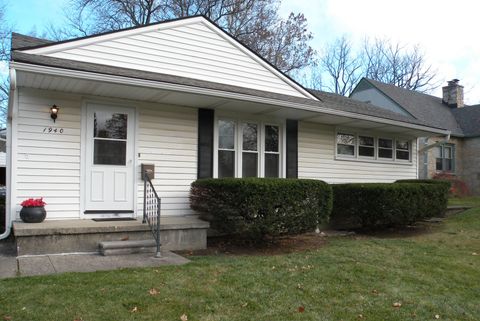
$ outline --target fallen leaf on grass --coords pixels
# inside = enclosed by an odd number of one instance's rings
[[[436,319],[440,319],[440,315],[437,314],[433,317]]]
[[[77,318],[72,321],[83,321],[83,319],[81,318]]]
[[[396,308],[398,308],[402,306],[403,305],[399,302],[395,302],[395,304],[394,302],[392,306]]]
[[[248,306],[248,303],[243,303],[245,304],[242,304],[243,309],[244,308]]]
[[[299,306],[298,308],[298,312],[301,313],[303,313],[305,311],[305,307],[303,306]]]
[[[6,321],[8,321],[12,320],[12,317],[8,315],[6,315],[2,318]]]
[[[187,321],[188,319],[187,315],[186,314],[182,314],[184,315],[180,316],[180,320],[183,321]]]
[[[375,289],[374,288],[371,292],[373,293],[371,294],[377,295],[378,293],[379,292]]]
[[[131,310],[131,311],[129,312],[134,313],[138,312],[138,310],[137,306],[134,306]]]
[[[359,314],[358,317],[359,319],[363,319],[365,317],[361,314]]]
[[[479,254],[475,252],[473,252],[472,255],[474,256],[478,256]]]
[[[152,288],[148,291],[149,293],[149,294],[153,296],[158,294],[158,290],[154,289],[156,288]]]

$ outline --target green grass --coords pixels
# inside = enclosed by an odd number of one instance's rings
[[[431,320],[435,320],[435,315],[439,315],[441,320],[480,320],[480,257],[471,253],[480,253],[480,208],[474,208],[462,214],[451,217],[427,232],[408,237],[385,237],[361,236],[349,238],[331,238],[324,247],[294,254],[273,256],[218,256],[194,257],[192,263],[178,267],[168,267],[89,273],[74,273],[52,276],[0,280],[0,321],[7,315],[13,320],[177,320],[184,314],[191,320]],[[157,295],[148,294],[151,287],[159,290]],[[391,306],[398,301],[402,306],[398,308]],[[302,314],[298,309],[301,305],[306,309]],[[130,312],[135,306],[139,312]]]

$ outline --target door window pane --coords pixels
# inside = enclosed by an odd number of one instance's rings
[[[257,124],[253,124],[245,123],[243,125],[243,150],[253,151],[257,151],[257,146],[258,142],[257,135]]]
[[[235,147],[235,122],[233,121],[219,120],[219,148],[222,149],[234,149]]]
[[[265,128],[265,151],[270,152],[278,152],[279,150],[279,128],[278,126],[274,126],[266,125]]]
[[[98,111],[94,113],[94,137],[97,138],[122,139],[127,139],[127,114],[112,113],[104,112],[100,112]]]
[[[243,152],[242,159],[242,177],[257,177],[258,175],[258,154],[256,153]]]
[[[265,154],[265,177],[279,177],[279,155],[277,154]]]
[[[126,165],[126,147],[127,141],[122,141],[108,140],[94,139],[94,165]]]
[[[218,153],[218,176],[219,178],[228,177],[234,177],[235,163],[235,152],[231,151],[219,150]]]

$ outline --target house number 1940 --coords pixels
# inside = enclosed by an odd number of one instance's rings
[[[43,131],[43,133],[51,134],[55,134],[57,133],[61,134],[65,131],[64,130],[63,128],[45,127]]]

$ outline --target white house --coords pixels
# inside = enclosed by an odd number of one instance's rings
[[[384,109],[336,95],[307,90],[230,36],[205,17],[191,17],[61,42],[52,42],[15,34],[12,41],[11,84],[8,123],[8,222],[18,221],[21,200],[32,197],[43,197],[47,203],[47,220],[86,220],[97,217],[141,217],[143,202],[142,164],[154,164],[155,170],[154,187],[162,199],[162,217],[176,217],[194,214],[189,207],[190,183],[198,178],[231,176],[292,177],[320,179],[330,183],[355,182],[391,182],[398,179],[417,178],[417,137],[449,135],[448,131]],[[53,104],[59,108],[55,121],[50,117]]]

